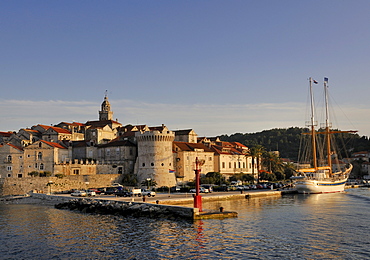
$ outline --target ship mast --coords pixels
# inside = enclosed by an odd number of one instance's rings
[[[325,101],[326,112],[325,131],[326,137],[327,155],[327,160],[329,168],[329,172],[331,175],[332,171],[332,167],[331,152],[330,127],[329,116],[328,95],[328,78],[324,78],[324,83]]]
[[[314,114],[314,102],[312,86],[313,80],[310,76],[309,80],[310,86],[311,108],[311,131],[312,149],[313,169],[314,167],[316,171],[317,169],[317,160],[316,141],[315,125]]]

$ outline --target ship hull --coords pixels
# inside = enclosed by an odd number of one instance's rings
[[[336,181],[329,181],[307,180],[302,180],[298,181],[295,183],[295,187],[298,193],[306,193],[310,194],[321,193],[330,193],[343,192],[345,188],[346,180],[347,179],[342,179],[344,180]]]

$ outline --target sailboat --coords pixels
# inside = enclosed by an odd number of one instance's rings
[[[335,131],[331,129],[331,124],[329,121],[328,86],[328,78],[324,78],[325,108],[325,121],[324,130],[320,131],[315,130],[317,123],[315,122],[314,107],[314,102],[312,86],[313,83],[317,84],[318,83],[311,78],[309,78],[311,113],[311,119],[307,126],[310,128],[310,133],[305,133],[310,136],[311,151],[310,160],[306,160],[304,164],[299,164],[296,176],[290,177],[294,180],[294,185],[298,193],[325,193],[342,192],[344,191],[346,182],[353,167],[352,165],[339,162],[337,153],[334,149],[333,141],[331,137],[333,134],[342,133],[357,132],[355,131]],[[319,135],[324,136],[322,145],[319,142]]]

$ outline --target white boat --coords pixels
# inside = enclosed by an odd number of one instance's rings
[[[310,158],[301,158],[304,162],[298,165],[297,175],[290,178],[294,181],[295,189],[300,193],[324,193],[343,192],[345,187],[346,182],[353,167],[350,163],[346,164],[339,161],[339,157],[337,153],[334,149],[333,142],[331,136],[336,133],[351,132],[357,132],[355,131],[335,131],[331,130],[331,125],[329,121],[328,94],[328,79],[324,77],[325,107],[325,123],[323,131],[319,132],[314,128],[318,125],[315,123],[314,110],[314,103],[312,87],[312,83],[318,84],[311,78],[309,78],[311,109],[311,119],[308,125],[311,132],[307,133],[310,137],[310,153],[309,151]],[[319,144],[319,135],[324,136],[322,145]]]

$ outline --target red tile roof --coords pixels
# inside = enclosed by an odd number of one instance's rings
[[[23,151],[23,148],[18,146],[13,145],[13,144],[8,143],[6,144],[12,147],[21,151]]]
[[[179,148],[183,151],[194,151],[196,149],[203,149],[205,153],[206,152],[214,152],[202,143],[197,143],[179,142],[173,142],[174,146],[180,147]]]
[[[71,132],[69,130],[58,127],[49,127],[48,131],[50,128],[52,129],[56,132],[62,134],[71,134]]]
[[[42,140],[39,142],[42,142],[56,148],[64,149],[68,149],[67,148],[58,143],[45,141],[46,140]]]
[[[15,132],[0,132],[0,135],[4,137],[9,137]]]

